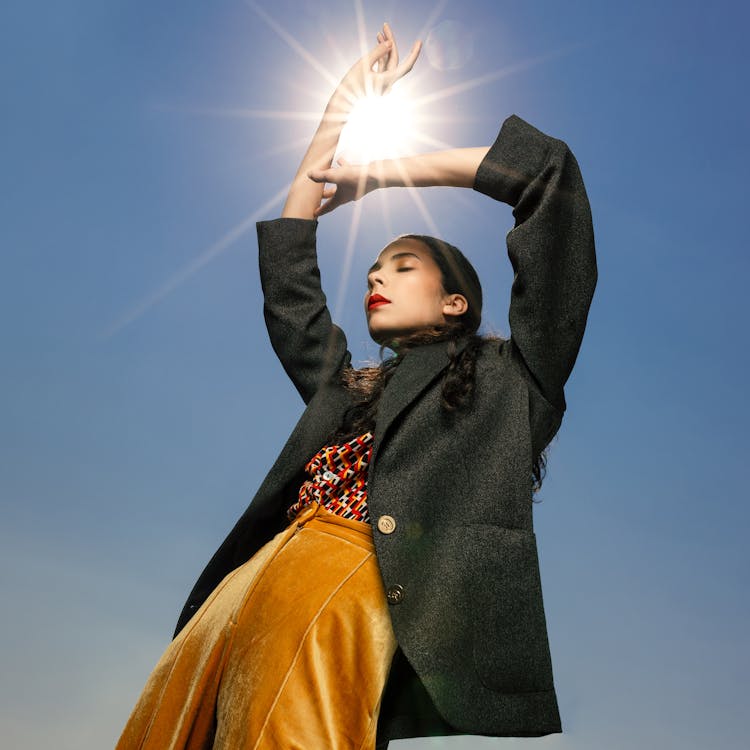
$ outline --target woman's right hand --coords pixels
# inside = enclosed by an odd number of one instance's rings
[[[310,180],[317,183],[332,185],[323,190],[321,198],[324,202],[314,210],[314,217],[317,218],[332,211],[339,206],[349,202],[358,200],[379,186],[371,164],[352,165],[342,157],[337,160],[338,167],[325,170],[311,170],[307,175]]]
[[[390,26],[386,22],[377,36],[378,44],[351,67],[338,86],[332,98],[332,102],[350,108],[356,100],[368,95],[382,95],[387,93],[395,83],[412,69],[420,53],[422,44],[419,40],[415,42],[407,58],[399,64],[398,48]]]

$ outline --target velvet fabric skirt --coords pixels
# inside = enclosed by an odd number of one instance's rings
[[[166,650],[148,680],[117,745],[117,750],[253,750],[257,749],[302,750],[374,750],[378,715],[396,644],[375,553],[370,524],[337,516],[315,502],[301,510],[296,519],[221,583]]]

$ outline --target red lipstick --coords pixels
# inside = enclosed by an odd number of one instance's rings
[[[379,294],[373,294],[369,297],[368,304],[368,310],[385,304],[389,304],[391,301]]]

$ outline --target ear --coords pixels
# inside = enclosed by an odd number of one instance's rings
[[[456,293],[447,296],[444,301],[443,311],[443,315],[450,316],[459,316],[465,313],[469,308],[468,301],[463,295]]]

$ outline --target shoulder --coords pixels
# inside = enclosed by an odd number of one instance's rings
[[[476,351],[476,374],[478,379],[485,378],[492,378],[495,382],[495,387],[502,388],[512,388],[521,387],[528,392],[532,400],[540,399],[549,405],[551,409],[562,414],[560,409],[547,401],[539,385],[533,375],[529,370],[517,346],[512,338],[504,338],[497,336],[484,336],[478,344]]]

